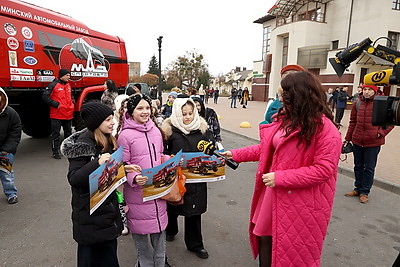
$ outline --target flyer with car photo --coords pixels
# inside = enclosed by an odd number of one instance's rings
[[[120,185],[126,181],[126,176],[123,163],[122,157],[123,145],[111,155],[111,160],[100,165],[94,172],[89,175],[90,199],[90,215],[106,200],[108,196],[116,190]]]
[[[182,152],[180,150],[175,156],[169,159],[165,162],[153,168],[143,169],[142,172],[142,176],[147,176],[148,178],[146,184],[142,186],[143,192],[143,201],[147,201],[159,198],[169,193],[176,179],[177,175],[177,169],[181,160],[182,156]]]

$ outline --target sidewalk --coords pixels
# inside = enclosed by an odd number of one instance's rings
[[[220,117],[221,128],[225,130],[243,135],[251,139],[259,140],[259,133],[258,128],[259,122],[263,120],[267,102],[253,101],[249,101],[246,110],[239,105],[235,108],[230,108],[230,100],[226,97],[219,97],[218,104],[214,104],[212,99],[209,100],[208,106],[214,109]],[[386,138],[386,143],[381,149],[378,159],[378,163],[375,172],[375,180],[374,185],[395,193],[400,194],[400,171],[397,170],[397,166],[400,162],[400,126],[396,126]],[[339,172],[350,177],[354,177],[353,172],[353,155],[349,153],[347,161],[339,163]],[[348,126],[350,110],[346,110],[342,122],[343,126],[340,131],[344,139]],[[240,128],[240,123],[244,121],[251,123],[251,128]],[[223,142],[229,142],[229,140],[223,140]]]

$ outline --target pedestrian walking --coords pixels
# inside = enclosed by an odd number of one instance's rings
[[[332,99],[331,97],[332,101],[331,100],[332,107],[332,112],[336,111],[335,110],[337,100],[340,89],[339,87],[336,87],[332,94]]]
[[[354,168],[354,174],[355,178],[354,187],[352,191],[346,193],[345,196],[358,196],[361,203],[366,204],[369,200],[369,194],[373,184],[376,165],[381,146],[385,144],[385,137],[393,128],[392,126],[384,129],[382,127],[372,125],[373,101],[378,90],[378,86],[366,85],[362,86],[363,91],[353,105],[350,116],[349,126],[345,138],[345,142],[353,142]]]
[[[219,89],[217,86],[213,92],[213,94],[214,104],[218,104],[219,93]]]
[[[239,103],[241,103],[243,95],[243,89],[240,87],[238,90],[238,99]]]
[[[207,211],[207,184],[203,182],[201,183],[186,183],[186,192],[184,196],[183,204],[175,206],[167,204],[168,218],[168,225],[166,229],[167,241],[173,241],[178,231],[178,215],[184,216],[184,238],[187,249],[195,254],[200,258],[205,259],[209,257],[208,251],[204,248],[201,223],[201,215]],[[197,145],[199,141],[203,140],[210,141],[207,122],[199,115],[194,102],[191,98],[177,98],[174,103],[171,117],[165,120],[162,127],[166,137],[166,142],[165,153],[171,155],[176,154],[181,150],[184,152],[198,152]]]
[[[281,80],[283,109],[278,112],[275,123],[260,125],[260,144],[220,153],[238,162],[259,161],[251,207],[249,232],[253,256],[259,258],[259,266],[319,266],[324,240],[331,215],[335,191],[339,158],[341,150],[341,136],[333,121],[333,116],[326,102],[326,96],[322,89],[320,81],[312,74],[306,71],[299,71],[288,75]]]
[[[198,90],[198,93],[200,98],[204,103],[205,96],[205,92],[203,84],[201,84]]]
[[[140,172],[132,172],[127,174],[127,181],[124,185],[124,197],[129,209],[127,213],[128,225],[129,230],[132,234],[136,249],[138,261],[138,266],[147,266],[164,267],[166,260],[166,236],[165,231],[168,222],[166,201],[162,199],[157,199],[144,202],[143,199],[142,187],[149,179]],[[118,137],[118,145],[123,147],[123,161],[129,164],[137,165],[142,169],[152,168],[158,166],[164,161],[168,160],[170,156],[163,156],[164,149],[162,133],[154,121],[151,106],[151,99],[144,95],[138,94],[128,100],[127,105],[127,110],[121,118],[120,123],[122,129]]]
[[[61,127],[63,127],[64,137],[65,138],[69,137],[72,133],[72,123],[74,108],[74,101],[72,97],[72,92],[70,84],[68,82],[70,78],[70,72],[66,69],[60,69],[58,75],[58,79],[56,79],[47,86],[43,93],[42,98],[44,102],[50,105],[51,134],[52,144],[52,157],[55,159],[61,159],[60,148],[61,141],[60,138],[60,133]]]
[[[16,154],[18,145],[20,144],[22,128],[20,118],[18,114],[13,108],[8,106],[8,97],[4,90],[0,87],[0,157],[1,161],[0,168],[0,179],[3,187],[3,191],[9,204],[14,204],[18,202],[17,189],[15,185],[15,180],[13,166],[14,155]]]
[[[207,84],[205,87],[204,103],[207,104],[208,104],[208,102],[210,95],[212,98],[212,93],[211,95],[209,87]]]
[[[104,91],[101,97],[101,103],[108,105],[111,109],[112,108],[115,112],[116,108],[114,101],[118,95],[118,88],[115,84],[113,80],[109,79],[106,79],[103,86],[104,87]]]
[[[236,104],[238,93],[238,91],[236,87],[236,86],[235,82],[232,86],[234,87],[231,90],[231,102],[230,107],[232,108],[236,108]]]
[[[346,86],[342,88],[340,88],[340,89],[337,96],[336,105],[335,122],[340,126],[343,126],[341,125],[341,121],[344,115],[344,110],[346,109],[347,103],[349,96],[347,92],[348,91],[348,87]]]
[[[114,124],[113,117],[113,110],[109,107],[101,103],[93,102],[82,105],[81,116],[87,126],[84,130],[75,133],[63,141],[62,146],[62,153],[69,159],[69,168],[67,178],[72,190],[72,208],[73,238],[78,243],[77,260],[77,266],[119,266],[117,255],[117,237],[121,235],[123,227],[118,206],[117,195],[115,192],[111,193],[101,205],[90,215],[90,202],[89,175],[104,163],[111,160],[111,154],[117,149],[117,143],[112,134]]]
[[[247,104],[249,100],[249,91],[247,87],[245,87],[242,94],[243,95],[242,98],[241,103],[243,108],[247,108]]]

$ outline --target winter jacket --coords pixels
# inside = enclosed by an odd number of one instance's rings
[[[199,98],[195,97],[191,98],[198,103],[199,103],[201,107],[201,111],[199,111],[199,115],[205,119],[208,125],[208,129],[215,142],[221,142],[222,140],[220,133],[220,125],[218,119],[217,114],[214,109],[210,108],[206,108],[203,101]]]
[[[116,239],[121,234],[122,228],[122,223],[118,206],[116,193],[112,192],[104,202],[90,215],[90,200],[89,175],[99,167],[98,159],[100,154],[106,153],[97,146],[94,138],[94,134],[86,129],[75,133],[63,141],[61,148],[62,154],[68,158],[69,162],[68,181],[71,186],[72,194],[72,202],[73,239],[79,244],[84,245],[90,245],[112,240]],[[110,148],[109,153],[114,152]]]
[[[347,104],[348,95],[347,92],[342,89],[338,92],[336,103],[336,108],[346,108]]]
[[[8,106],[8,98],[6,94],[2,88],[0,88],[0,94],[2,98],[0,105],[0,152],[7,152],[12,154],[16,153],[19,142],[20,144],[22,127],[20,118],[17,112],[12,108]]]
[[[231,97],[237,97],[238,95],[238,90],[236,88],[232,88],[231,93]]]
[[[171,116],[172,112],[172,105],[168,105],[167,103],[163,105],[161,109],[162,111],[162,116],[163,114],[165,118],[169,118]]]
[[[243,148],[232,150],[233,158],[236,162],[259,161],[256,177],[255,187],[251,206],[249,231],[251,247],[255,258],[258,254],[259,248],[257,238],[253,233],[254,225],[252,221],[259,199],[261,187],[265,186],[262,180],[262,175],[268,171],[275,172],[275,185],[272,189],[272,266],[319,266],[323,244],[331,214],[336,184],[338,164],[341,148],[341,137],[337,129],[329,119],[323,116],[321,124],[312,138],[310,146],[306,147],[305,143],[298,144],[298,131],[291,133],[288,137],[284,137],[275,149],[273,145],[273,138],[280,126],[281,122],[260,125],[260,144]],[[259,216],[266,216],[265,209],[261,208]]]
[[[116,106],[114,102],[114,101],[118,95],[118,92],[116,91],[112,91],[108,89],[104,91],[101,97],[101,103],[102,103],[108,106],[114,110],[114,111],[116,110]]]
[[[44,102],[50,105],[50,118],[54,119],[65,120],[69,120],[73,118],[74,106],[72,96],[72,92],[70,84],[64,82],[60,80],[55,80],[47,86],[43,93],[42,98]]]
[[[120,134],[118,138],[118,145],[123,147],[123,161],[129,164],[134,164],[138,165],[143,169],[151,168],[161,164],[161,157],[163,157],[163,139],[160,130],[155,126],[154,122],[150,119],[145,124],[136,123],[126,111],[123,118],[123,126]],[[127,174],[127,181],[124,185],[124,195],[125,201],[129,208],[127,215],[128,227],[132,233],[141,234],[145,234],[158,233],[166,229],[168,221],[166,210],[166,200],[158,199],[143,202],[142,187],[135,182],[135,176],[140,173],[131,172]]]
[[[349,126],[345,138],[346,141],[350,141],[357,145],[364,147],[376,147],[385,144],[385,137],[394,127],[389,127],[385,129],[379,126],[372,126],[372,120],[373,104],[374,96],[367,99],[361,94],[358,99],[358,100],[354,102],[350,115]],[[357,101],[360,101],[359,106],[357,110]]]
[[[169,118],[163,122],[162,128],[167,138],[165,149],[165,153],[170,155],[178,153],[182,148],[182,152],[198,152],[197,145],[200,140],[210,141],[207,122],[201,117],[201,124],[200,129],[192,131],[186,135],[171,124],[171,119]],[[207,209],[207,187],[206,183],[186,183],[186,192],[184,196],[184,204],[175,206],[168,204],[168,211],[169,213],[187,216],[199,215],[205,213]]]

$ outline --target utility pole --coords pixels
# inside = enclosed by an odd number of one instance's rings
[[[159,60],[159,79],[158,94],[158,98],[160,102],[161,106],[163,102],[162,99],[162,84],[161,67],[161,50],[162,40],[163,36],[160,36],[157,38],[158,42]]]

